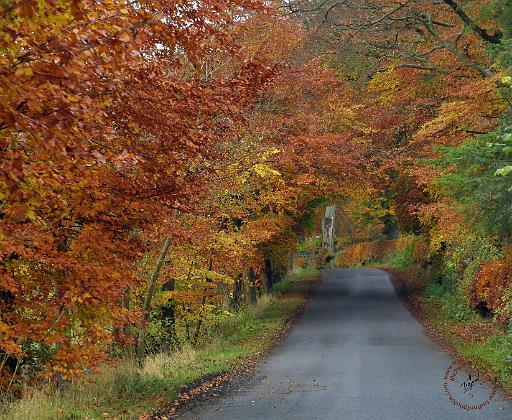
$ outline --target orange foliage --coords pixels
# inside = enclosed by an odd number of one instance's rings
[[[470,286],[469,295],[470,304],[475,308],[490,312],[496,316],[500,321],[506,321],[511,317],[507,306],[511,304],[509,291],[512,286],[512,254],[508,251],[503,259],[486,261],[481,266],[479,271],[474,275],[473,280]]]
[[[418,264],[422,264],[427,260],[428,254],[428,245],[424,238],[422,237],[417,237],[419,238],[414,241],[413,248],[413,252],[412,257],[414,262]]]
[[[403,236],[394,240],[376,241],[353,244],[345,248],[338,256],[336,261],[339,265],[348,267],[364,265],[373,262],[382,261],[391,258],[398,253],[403,252],[408,246],[412,246],[413,252],[413,261],[417,263],[422,263],[426,257],[427,247],[426,243],[422,237],[412,236]]]
[[[173,243],[184,240],[184,227],[176,220],[178,211],[213,215],[211,208],[204,210],[214,163],[220,160],[217,147],[233,134],[246,106],[254,102],[255,94],[272,75],[268,68],[243,55],[231,32],[239,13],[263,10],[262,1],[168,1],[152,0],[134,3],[127,1],[40,2],[31,0],[12,3],[12,7],[1,7],[0,69],[0,356],[13,362],[13,371],[38,348],[50,354],[45,373],[71,380],[95,364],[102,363],[117,330],[138,321],[137,299],[145,290],[145,279],[137,275],[137,262],[164,236],[172,237]],[[129,292],[134,305],[122,305]],[[222,74],[212,71],[225,63]]]

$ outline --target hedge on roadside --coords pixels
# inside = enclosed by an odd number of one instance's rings
[[[427,245],[423,237],[414,235],[407,235],[393,240],[389,240],[366,242],[353,244],[348,246],[338,254],[335,260],[335,265],[342,267],[350,267],[366,265],[372,263],[386,260],[403,251],[408,247],[412,247],[412,255],[413,261],[419,264],[423,264],[426,260],[427,256]]]
[[[504,322],[510,320],[512,309],[512,254],[509,250],[502,259],[494,260],[490,260],[482,263],[479,270],[474,274],[469,293],[469,300],[472,307],[493,315],[499,320]]]

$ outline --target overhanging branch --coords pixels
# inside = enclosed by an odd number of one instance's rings
[[[496,44],[500,44],[503,35],[501,31],[497,29],[491,36],[486,30],[482,28],[471,19],[464,11],[458,3],[454,0],[443,0],[444,3],[454,10],[454,11],[469,28],[484,40],[491,43]]]

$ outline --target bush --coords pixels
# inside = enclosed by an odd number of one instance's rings
[[[428,259],[428,244],[422,236],[415,236],[413,241],[412,260],[416,263],[420,265],[425,265]]]
[[[452,246],[445,257],[444,270],[446,277],[458,283],[460,291],[468,297],[468,287],[472,280],[474,275],[479,269],[481,263],[485,261],[498,259],[501,255],[497,248],[486,239],[469,236],[463,241]]]
[[[401,268],[410,267],[414,262],[419,263],[425,259],[426,250],[426,246],[422,237],[411,235],[407,235],[394,240],[377,241],[353,244],[348,246],[335,257],[335,266],[346,267],[359,266],[366,265],[371,263],[376,264],[390,265],[397,268]],[[421,243],[424,245],[416,245]]]
[[[382,263],[383,265],[390,266],[397,269],[406,269],[411,268],[415,266],[415,261],[413,260],[413,256],[414,242],[412,237],[404,237],[406,240],[401,241],[401,243],[396,243],[392,252],[387,259],[383,260]]]
[[[375,259],[375,246],[373,242],[367,243],[359,243],[347,246],[343,251],[339,253],[335,260],[335,265],[344,267],[359,266],[366,264],[371,261]]]
[[[486,313],[494,314],[499,321],[506,321],[510,320],[511,311],[512,277],[512,255],[508,252],[504,258],[497,260],[492,260],[482,263],[479,271],[475,273],[469,291],[470,302],[472,306]]]
[[[446,283],[431,282],[428,286],[426,292],[427,299],[432,300],[440,304],[442,308],[441,311],[447,319],[458,321],[468,321],[475,318],[475,314],[468,305],[466,300],[454,284]]]

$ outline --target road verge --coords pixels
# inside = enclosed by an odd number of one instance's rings
[[[491,319],[483,319],[476,315],[470,319],[463,322],[453,318],[436,298],[427,292],[426,286],[430,280],[418,269],[399,269],[387,266],[377,267],[387,272],[400,298],[408,309],[424,327],[431,339],[455,360],[468,366],[476,367],[485,377],[488,383],[496,384],[499,392],[504,397],[512,402],[512,373],[503,362],[503,353],[512,350],[500,341],[499,337],[506,337],[499,324],[494,323]]]

